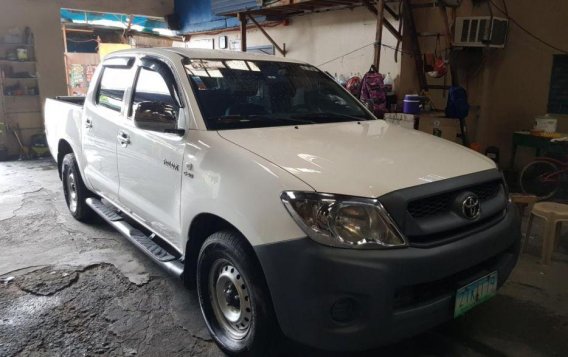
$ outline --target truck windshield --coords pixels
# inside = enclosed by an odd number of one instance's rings
[[[200,107],[202,115],[209,130],[219,130],[291,125],[314,124],[348,121],[370,120],[374,118],[365,111],[362,104],[345,92],[336,82],[313,66],[302,64],[271,61],[186,59],[183,64]]]

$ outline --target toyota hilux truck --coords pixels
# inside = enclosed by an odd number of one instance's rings
[[[459,316],[495,295],[514,267],[519,254],[520,226],[518,212],[509,199],[504,179],[491,160],[471,150],[435,136],[389,124],[374,117],[364,105],[318,68],[303,62],[271,56],[223,51],[164,48],[119,51],[108,56],[97,68],[85,98],[61,97],[45,101],[45,126],[50,150],[57,163],[69,212],[79,221],[87,222],[96,213],[156,262],[196,289],[205,323],[218,346],[229,355],[265,355],[278,335],[323,350],[346,351],[365,350],[402,340]]]

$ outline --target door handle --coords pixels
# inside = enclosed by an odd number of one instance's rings
[[[117,136],[117,138],[118,140],[123,147],[126,147],[129,143],[130,145],[130,137],[126,132],[122,131],[121,130]]]
[[[85,128],[88,128],[89,129],[93,127],[93,124],[91,119],[87,118],[85,121]]]

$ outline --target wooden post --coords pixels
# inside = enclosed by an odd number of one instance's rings
[[[134,16],[133,15],[129,15],[127,25],[127,27],[123,33],[122,40],[124,44],[129,44],[130,42],[128,39],[129,36],[130,38],[130,33]]]
[[[375,44],[374,63],[376,70],[379,71],[380,58],[381,54],[382,44],[382,34],[384,14],[384,0],[378,0],[377,7],[377,22],[376,31]]]
[[[455,61],[452,56],[453,40],[452,34],[448,18],[448,13],[446,7],[440,4],[439,8],[439,12],[443,22],[444,26],[446,47],[449,51],[450,56],[449,59],[449,68],[453,86],[457,86],[459,82],[457,70],[456,71]],[[452,16],[456,15],[453,11]]]
[[[249,14],[248,17],[253,23],[269,41],[276,49],[280,54],[285,57],[286,54],[285,45],[284,43],[284,48],[281,48],[271,37],[264,29],[254,18],[253,16]]]
[[[64,46],[64,53],[68,52],[67,51],[67,40],[66,31],[66,27],[63,23],[62,27],[62,31]]]
[[[184,47],[187,48],[191,38],[191,35],[189,34],[185,34],[187,35],[182,35],[182,40],[184,44]]]
[[[246,31],[247,23],[247,19],[246,14],[240,13],[239,12],[238,17],[240,21],[241,44],[241,52],[246,52],[247,46],[247,35]]]
[[[383,16],[383,25],[398,41],[402,41],[402,36],[400,32],[386,19]],[[364,0],[363,3],[371,13],[373,13],[376,17],[378,14],[378,12],[374,5],[369,1],[371,0]],[[389,10],[390,9],[389,13],[393,10],[388,7],[385,3],[385,10]],[[398,21],[400,17],[398,15],[396,16],[392,16]]]
[[[67,51],[68,53],[67,46],[67,42],[66,27],[63,23],[62,27],[62,31],[64,46],[64,54],[65,76],[67,89],[67,93],[70,97],[72,95],[72,91],[71,86],[69,82],[69,72],[70,70],[67,57]]]
[[[451,49],[453,42],[451,35],[450,27],[446,8],[443,6],[439,6],[439,11],[440,15],[442,18],[444,26],[446,45],[448,49]]]
[[[428,86],[426,76],[424,72],[424,65],[420,48],[418,41],[416,29],[413,15],[411,5],[409,0],[402,0],[403,4],[403,17],[405,29],[405,38],[409,39],[411,43],[412,56],[413,56],[415,61],[416,71],[418,77],[419,85],[421,90],[428,90]]]

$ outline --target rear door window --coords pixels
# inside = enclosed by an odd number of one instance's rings
[[[124,68],[104,67],[102,76],[96,99],[98,105],[120,112],[124,101],[124,95],[128,87],[132,84],[133,76],[134,75],[131,68]]]

